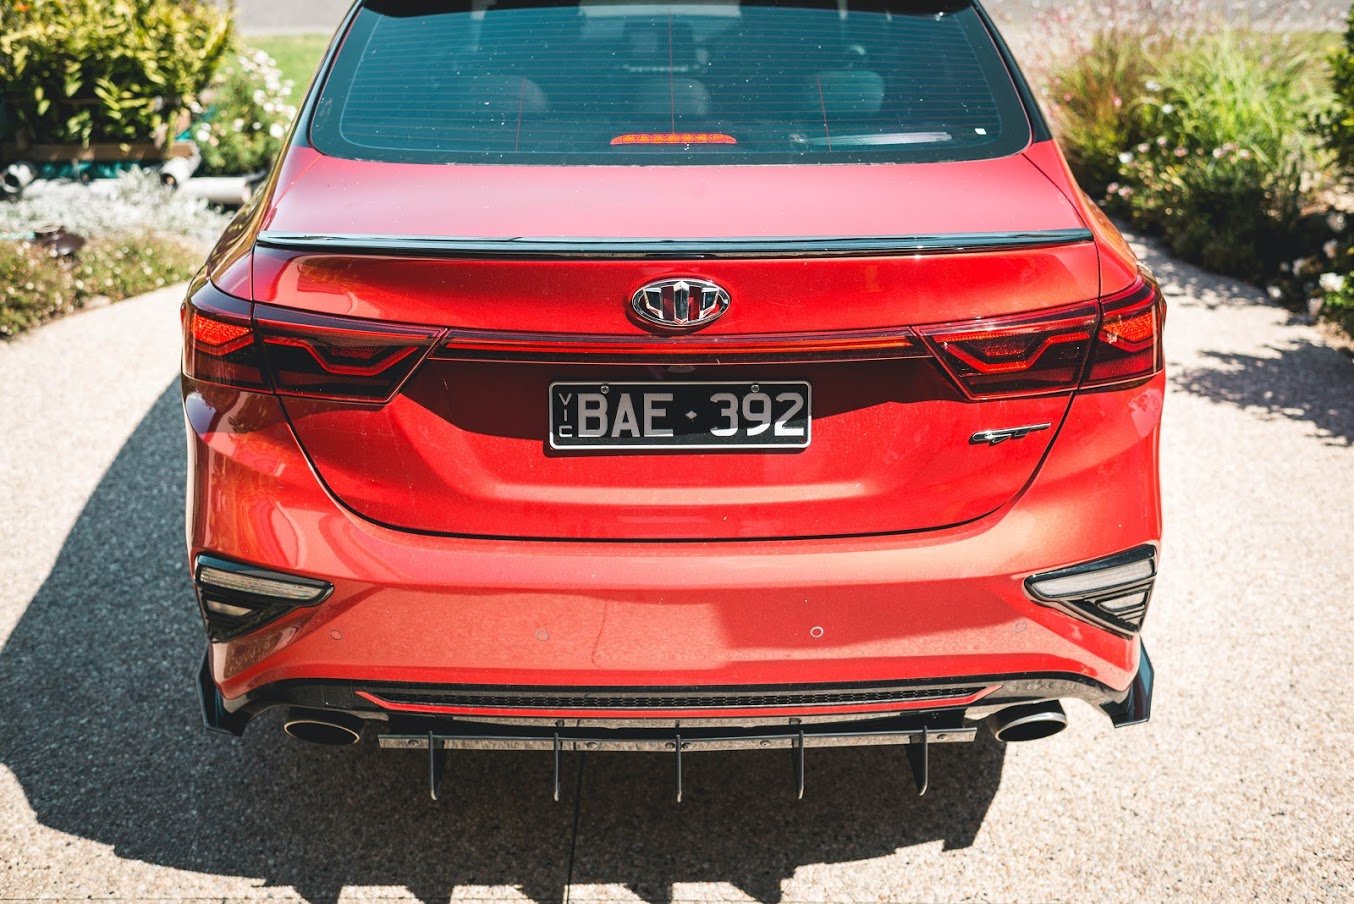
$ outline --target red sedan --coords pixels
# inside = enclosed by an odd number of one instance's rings
[[[1003,741],[1043,738],[1066,725],[1060,698],[1089,700],[1119,726],[1147,720],[1153,671],[1139,637],[1159,558],[1158,432],[1164,390],[1161,295],[1113,227],[1077,187],[1019,70],[981,6],[968,2],[550,2],[404,3],[363,0],[342,25],[269,181],[222,238],[184,303],[183,391],[188,437],[187,549],[210,644],[200,678],[207,726],[237,734],[264,708],[287,706],[286,730],[302,740],[347,744],[375,734],[383,747],[427,749],[433,778],[447,749],[574,750],[667,750],[680,777],[683,751],[781,747],[793,752],[801,795],[806,747],[900,743],[924,790],[929,743],[970,740],[983,722]]]

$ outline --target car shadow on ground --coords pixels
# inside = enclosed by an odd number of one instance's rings
[[[1322,442],[1343,446],[1354,444],[1354,393],[1349,389],[1354,378],[1354,366],[1348,354],[1336,348],[1303,338],[1288,338],[1265,346],[1272,354],[1262,355],[1202,350],[1203,364],[1167,368],[1172,386],[1196,396],[1260,413],[1264,416],[1309,422]],[[1187,304],[1212,310],[1259,306],[1285,312],[1291,322],[1297,322],[1299,316],[1269,300],[1262,290],[1248,284],[1216,276],[1190,264],[1173,260],[1156,245],[1133,237],[1142,258],[1158,278],[1169,296],[1189,298]],[[1170,333],[1169,301],[1166,332]]]
[[[565,801],[549,800],[549,758],[538,754],[461,753],[449,761],[443,803],[427,799],[424,759],[413,752],[382,752],[372,742],[342,750],[308,747],[283,736],[276,714],[261,717],[241,741],[205,734],[192,682],[204,642],[183,560],[184,452],[177,386],[160,397],[117,456],[84,508],[49,574],[0,654],[0,762],[13,772],[42,825],[105,845],[126,859],[291,888],[312,902],[335,901],[345,886],[403,886],[423,901],[446,901],[459,886],[514,885],[536,901],[562,900],[572,874],[576,882],[625,884],[649,901],[669,900],[674,883],[726,881],[765,902],[780,900],[780,883],[802,865],[853,861],[936,840],[958,848],[972,843],[999,785],[1004,753],[994,741],[942,746],[933,752],[933,790],[916,799],[900,748],[809,751],[807,800],[795,802],[785,752],[688,756],[685,804],[673,803],[672,763],[659,755],[596,755],[567,759]]]
[[[1348,447],[1354,440],[1354,366],[1346,355],[1334,348],[1302,340],[1268,346],[1273,356],[1205,351],[1201,353],[1208,363],[1204,366],[1175,368],[1169,376],[1173,385],[1193,395],[1259,412],[1268,417],[1280,417],[1311,423],[1322,442]]]

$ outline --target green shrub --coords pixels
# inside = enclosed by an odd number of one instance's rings
[[[1150,138],[1123,153],[1123,183],[1117,191],[1138,223],[1162,235],[1176,254],[1216,271],[1259,282],[1277,274],[1280,265],[1330,237],[1322,216],[1309,216],[1321,149],[1305,129],[1318,104],[1306,84],[1310,61],[1300,54],[1278,55],[1240,35],[1224,32],[1178,49],[1163,60],[1158,70],[1159,90],[1146,92],[1137,107]]]
[[[206,175],[251,173],[268,169],[280,151],[285,133],[297,111],[288,101],[294,87],[290,81],[284,81],[274,60],[261,50],[234,54],[223,66],[210,87],[208,112],[194,128],[194,137],[200,147],[203,159],[201,173]]]
[[[231,13],[210,0],[0,0],[0,86],[18,127],[30,140],[41,143],[75,143],[141,141],[174,137],[167,134],[211,78],[226,51],[231,34]]]
[[[135,233],[123,238],[104,237],[92,240],[73,258],[56,258],[49,250],[29,242],[0,241],[0,338],[9,338],[54,317],[76,310],[97,297],[117,301],[188,279],[201,264],[202,250],[175,238],[149,233]]]
[[[1061,145],[1083,189],[1093,198],[1116,197],[1109,193],[1109,187],[1122,179],[1121,153],[1147,139],[1146,125],[1139,107],[1153,76],[1154,42],[1140,32],[1124,30],[1098,32],[1087,47],[1070,55],[1048,73],[1049,110]]]
[[[52,317],[74,309],[77,305],[73,291],[73,283],[68,268],[52,258],[50,253],[27,242],[0,241],[0,337],[11,337]]]
[[[1354,169],[1354,6],[1352,6],[1348,18],[1343,43],[1329,58],[1332,75],[1333,103],[1325,118],[1324,124],[1327,132],[1327,141],[1347,174]]]
[[[118,238],[104,238],[92,240],[80,251],[72,272],[75,291],[81,300],[97,296],[103,296],[115,301],[154,290],[189,278],[202,263],[201,251],[178,240],[149,233]]]

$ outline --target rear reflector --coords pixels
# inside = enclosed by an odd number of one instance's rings
[[[1132,635],[1141,628],[1156,577],[1156,550],[1154,546],[1144,545],[1115,555],[1053,571],[1032,575],[1025,582],[1027,593],[1036,601],[1059,608],[1077,618],[1121,634]]]
[[[209,636],[214,642],[231,639],[266,624],[300,607],[316,605],[328,597],[334,588],[326,581],[258,568],[204,554],[197,557],[194,578]]]
[[[259,304],[254,313],[266,368],[273,387],[279,394],[313,396],[361,402],[383,402],[389,398],[444,333],[442,329],[399,325],[312,314]]]

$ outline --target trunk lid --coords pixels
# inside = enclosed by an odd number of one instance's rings
[[[721,353],[687,362],[668,355],[684,342],[742,343],[771,335],[792,345],[858,331],[900,335],[918,325],[1011,315],[1091,301],[1099,294],[1095,245],[1086,240],[983,249],[992,234],[1083,230],[1073,207],[1023,156],[945,164],[721,167],[545,167],[378,164],[330,158],[301,149],[288,160],[254,257],[255,300],[287,309],[449,329],[452,342],[423,361],[387,403],[375,405],[289,395],[283,404],[320,477],[345,504],[364,517],[401,529],[473,536],[618,539],[724,539],[853,535],[939,528],[978,518],[1012,500],[1034,473],[1066,410],[1069,394],[973,401],[933,355],[783,354],[753,361]],[[548,442],[552,383],[677,383],[806,383],[812,386],[812,441],[803,450],[655,451],[559,451]],[[630,317],[630,298],[647,282],[682,277],[710,280],[733,299],[724,317],[690,336],[658,337]],[[578,336],[652,349],[640,358],[557,353],[558,342]],[[519,340],[520,355],[456,354],[457,336]],[[1015,442],[973,443],[983,430],[1050,425]],[[841,254],[835,237],[877,240],[874,252]],[[773,249],[791,239],[799,249],[791,255]]]

